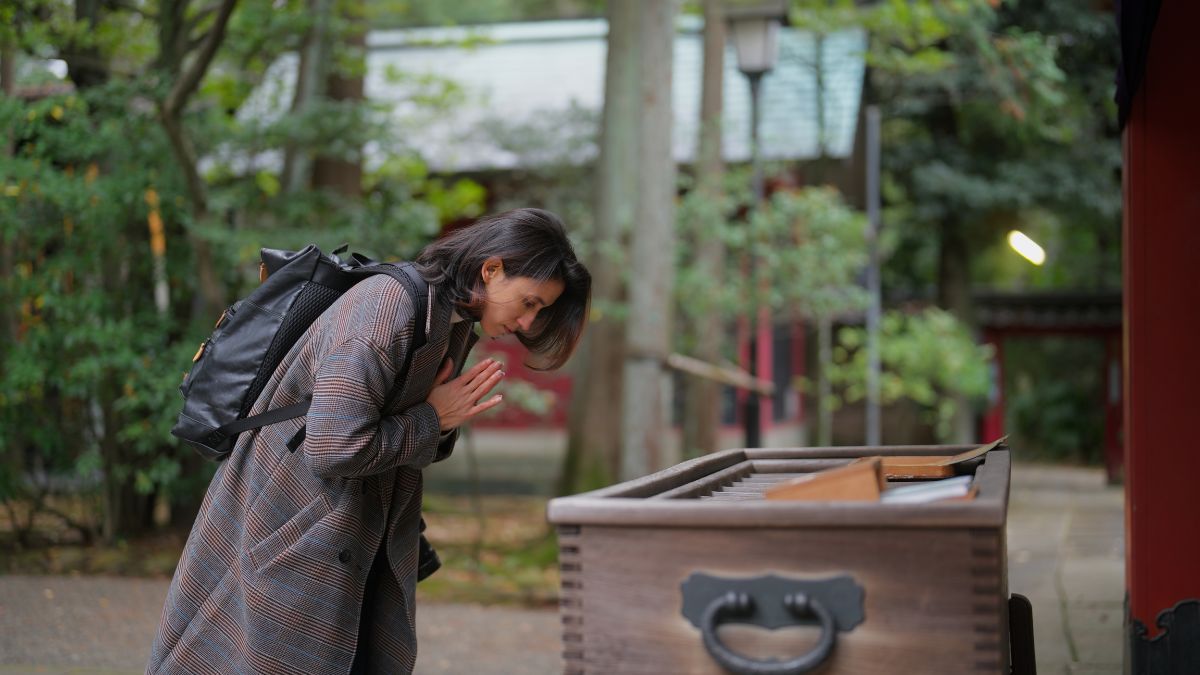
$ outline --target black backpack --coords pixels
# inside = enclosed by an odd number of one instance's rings
[[[378,263],[355,253],[347,262],[337,258],[345,246],[326,256],[313,244],[298,252],[261,249],[260,287],[224,311],[211,335],[202,343],[180,388],[185,402],[171,433],[194,447],[203,457],[219,462],[228,456],[241,432],[305,415],[312,401],[305,401],[246,417],[280,362],[313,321],[354,284],[374,274],[387,274],[402,283],[414,301],[417,316],[425,315],[427,284],[411,263],[392,264]],[[412,350],[425,342],[424,321],[417,321]]]

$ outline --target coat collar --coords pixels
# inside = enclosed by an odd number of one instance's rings
[[[412,351],[409,357],[409,365],[405,382],[400,383],[401,390],[396,402],[410,404],[415,400],[424,398],[443,359],[447,354],[449,348],[455,348],[456,353],[461,342],[451,343],[452,334],[461,339],[465,337],[472,346],[474,334],[472,322],[461,322],[454,327],[466,332],[469,336],[452,332],[450,319],[453,308],[451,301],[435,287],[429,286],[426,312],[424,318],[425,339],[423,345]],[[456,371],[461,367],[461,363],[456,363]],[[461,361],[461,355],[457,355],[456,361]]]
[[[445,346],[444,341],[448,340],[452,326],[451,319],[454,308],[452,303],[447,294],[439,292],[440,288],[430,285],[427,290],[425,327],[426,344],[443,343],[440,345],[444,350]]]
[[[460,345],[464,346],[463,355],[469,352],[479,338],[475,329],[476,322],[468,318],[458,322],[452,322],[455,307],[445,294],[439,293],[437,288],[430,286],[428,290],[426,320],[426,344],[438,344],[438,353],[448,348],[457,350]],[[461,363],[456,366],[456,371],[461,368]]]

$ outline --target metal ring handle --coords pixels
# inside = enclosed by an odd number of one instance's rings
[[[790,660],[782,661],[777,660],[763,661],[748,658],[734,652],[721,643],[716,633],[722,619],[747,616],[753,612],[754,600],[750,595],[731,591],[713,600],[705,610],[701,628],[705,648],[713,659],[728,671],[737,675],[797,675],[809,672],[823,663],[833,650],[837,630],[832,614],[817,600],[801,593],[785,596],[782,603],[792,614],[798,617],[810,614],[819,620],[822,633],[817,644],[808,652]]]

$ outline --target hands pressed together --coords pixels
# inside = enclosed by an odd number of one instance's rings
[[[447,359],[437,374],[435,384],[426,401],[437,411],[440,422],[440,430],[445,431],[458,427],[475,416],[499,404],[504,396],[498,394],[482,400],[500,381],[504,375],[501,362],[489,358],[481,361],[453,380],[449,379],[454,367],[453,360]]]

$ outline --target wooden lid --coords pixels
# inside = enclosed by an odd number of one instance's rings
[[[1008,449],[991,450],[973,470],[978,493],[974,499],[920,504],[886,504],[870,501],[770,501],[761,498],[762,486],[802,473],[838,467],[864,456],[946,456],[958,454],[975,446],[946,445],[938,446],[866,446],[854,447],[731,449],[691,460],[650,475],[591,492],[550,500],[547,520],[556,525],[602,525],[647,527],[1002,527],[1006,520],[1010,465]]]

